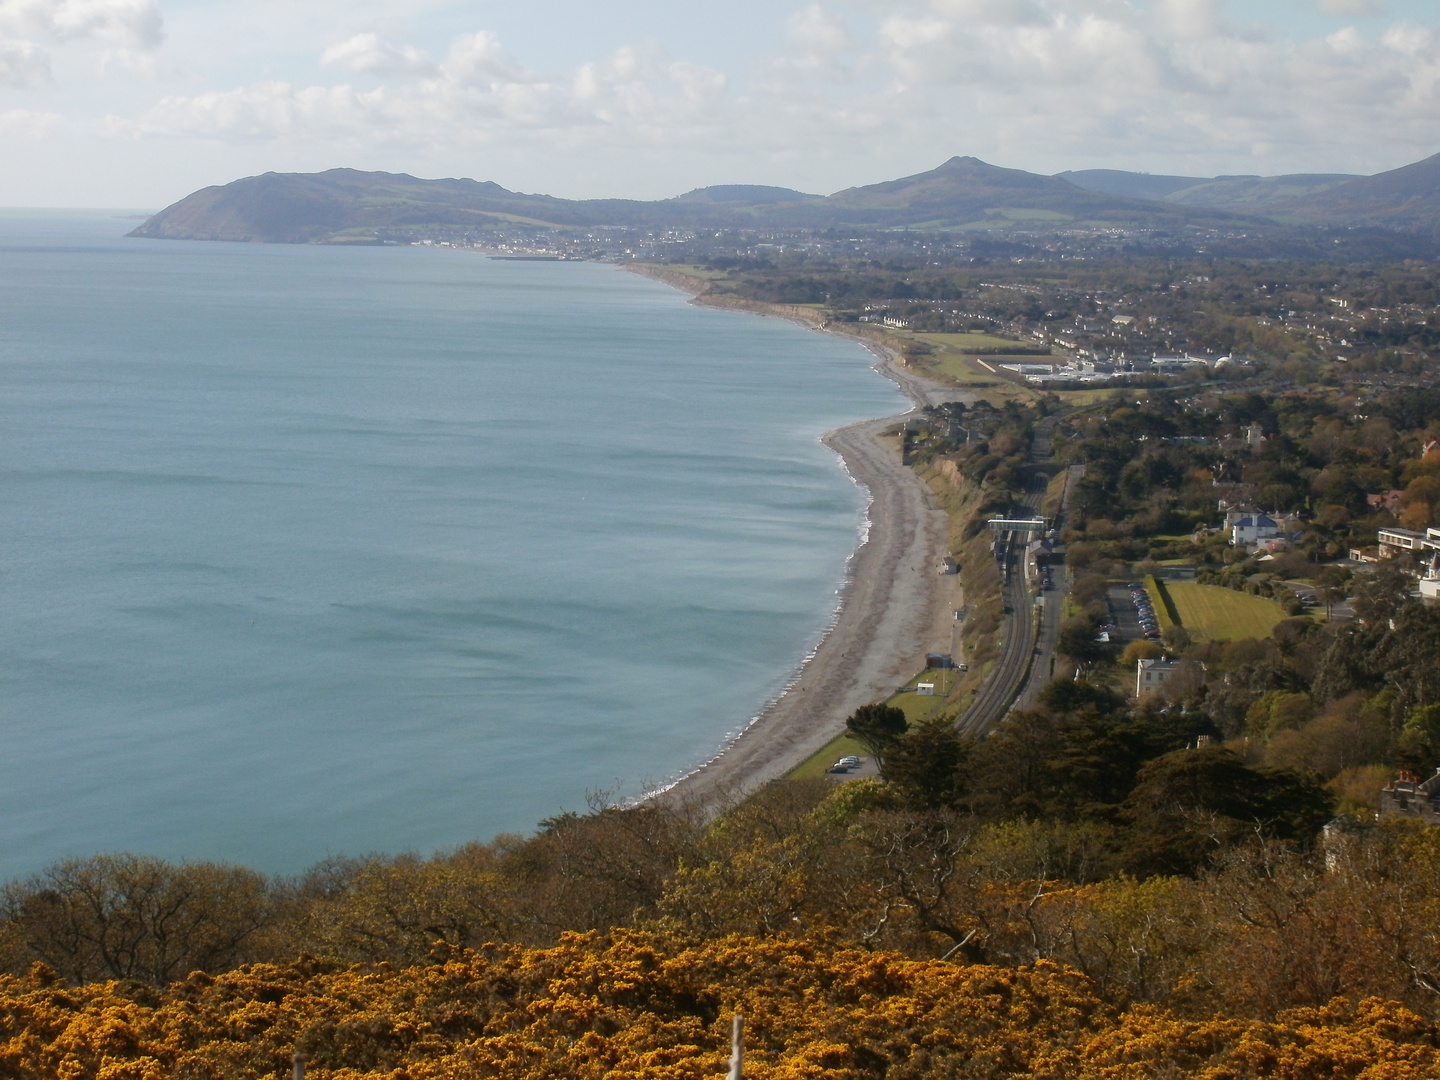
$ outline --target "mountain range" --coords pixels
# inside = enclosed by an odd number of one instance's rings
[[[570,200],[510,191],[493,182],[464,179],[422,180],[409,175],[339,169],[313,174],[264,174],[197,191],[150,218],[130,235],[138,237],[298,243],[364,241],[380,230],[525,224],[555,227],[684,228],[734,226],[785,228],[870,227],[975,231],[1139,227],[1377,226],[1411,232],[1440,233],[1440,156],[1370,177],[1343,174],[1195,177],[1155,175],[1111,170],[1088,170],[1048,176],[994,166],[972,157],[954,157],[929,172],[821,196],[768,185],[726,185],[701,188],[668,200]]]

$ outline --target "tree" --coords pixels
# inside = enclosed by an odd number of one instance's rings
[[[7,885],[0,897],[9,937],[20,946],[19,960],[44,962],[70,980],[125,979],[161,986],[195,971],[220,972],[248,961],[251,941],[273,918],[275,905],[264,876],[245,868],[213,863],[170,864],[158,858],[123,854],[62,861],[29,879]]]
[[[1376,570],[1354,588],[1354,611],[1360,622],[1368,624],[1384,624],[1394,617],[1410,599],[1411,577],[1393,563],[1382,563]]]
[[[1120,814],[1131,825],[1127,864],[1136,873],[1195,873],[1211,857],[1244,838],[1259,834],[1281,839],[1309,841],[1333,814],[1333,797],[1320,783],[1283,770],[1251,769],[1226,747],[1214,746],[1168,753],[1143,765]]]
[[[900,709],[881,703],[860,706],[846,721],[847,731],[873,755],[882,760],[895,741],[906,733],[909,725],[904,712]]]
[[[881,775],[895,787],[905,805],[916,808],[935,809],[957,805],[966,794],[965,768],[971,756],[972,744],[959,734],[952,722],[945,719],[930,719],[894,740],[881,760]]]
[[[1091,618],[1082,615],[1065,619],[1060,628],[1057,643],[1058,650],[1064,655],[1081,662],[1091,661],[1101,658],[1105,655],[1105,647],[1097,641],[1097,626]]]
[[[1091,681],[1074,679],[1058,679],[1047,684],[1038,697],[1039,704],[1058,713],[1069,713],[1088,709],[1104,714],[1116,712],[1124,706],[1124,698],[1111,689]]]
[[[1428,705],[1413,709],[1407,717],[1396,744],[1396,756],[1400,764],[1426,774],[1440,766],[1440,705]]]
[[[1135,640],[1126,645],[1121,655],[1120,660],[1121,665],[1133,673],[1136,663],[1143,659],[1158,659],[1164,655],[1164,651],[1160,645],[1152,641],[1146,640]]]

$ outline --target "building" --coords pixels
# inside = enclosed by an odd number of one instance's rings
[[[1400,500],[1404,493],[1402,490],[1396,489],[1367,495],[1367,505],[1374,510],[1385,510],[1393,513],[1399,509]]]
[[[1276,521],[1267,515],[1259,513],[1236,520],[1232,526],[1232,546],[1250,548],[1262,541],[1279,536],[1281,531]]]
[[[1436,774],[1423,782],[1413,773],[1403,772],[1380,792],[1380,814],[1381,818],[1396,816],[1417,818],[1431,824],[1440,824],[1440,769]]]
[[[1440,599],[1440,528],[1430,527],[1423,533],[1401,528],[1388,528],[1377,531],[1377,546],[1350,549],[1349,555],[1352,561],[1373,562],[1396,557],[1406,552],[1416,553],[1420,568],[1420,594],[1430,599]]]
[[[1427,556],[1422,563],[1420,577],[1418,584],[1418,592],[1423,599],[1432,603],[1440,601],[1440,553],[1433,553],[1427,552]]]
[[[1386,528],[1378,531],[1377,538],[1381,556],[1387,558],[1393,558],[1407,551],[1419,551],[1428,547],[1426,534],[1401,528]]]
[[[1162,656],[1160,659],[1142,659],[1137,661],[1136,675],[1135,696],[1139,697],[1158,691],[1180,666],[1180,660]]]

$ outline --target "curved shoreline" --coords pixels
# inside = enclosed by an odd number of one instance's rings
[[[836,615],[820,642],[783,691],[705,764],[652,795],[713,811],[786,774],[843,732],[845,718],[861,705],[884,699],[921,668],[927,651],[948,651],[948,634],[942,648],[936,648],[940,628],[947,626],[950,603],[944,585],[955,580],[938,575],[935,568],[948,549],[949,520],[933,503],[929,488],[880,437],[909,417],[910,413],[856,422],[827,433],[820,440],[836,454],[852,479],[868,491],[868,532],[848,560]],[[878,342],[838,333],[863,345],[879,358],[873,370],[896,383],[915,407],[972,397],[964,392],[921,377],[903,367],[895,353]],[[625,267],[692,294],[692,303],[791,319],[811,329],[833,333],[811,309],[789,309],[723,298],[717,304],[696,293],[695,280],[647,267]]]

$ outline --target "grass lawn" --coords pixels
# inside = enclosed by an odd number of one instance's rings
[[[1107,399],[1114,393],[1114,385],[1077,390],[1046,388],[1057,395],[1065,406],[1083,406]]]
[[[908,690],[891,696],[886,703],[903,711],[909,724],[913,726],[929,718],[945,701],[945,696],[961,675],[956,669],[923,671],[911,679],[907,686],[912,687],[921,682],[935,682],[936,692],[934,696],[923,696]],[[869,752],[847,734],[842,734],[788,774],[789,779],[808,779],[824,777],[829,767],[841,757],[852,754],[867,758]]]
[[[842,757],[852,755],[868,758],[868,751],[849,735],[841,735],[834,740],[818,753],[796,768],[789,774],[789,778],[797,780],[823,778],[831,765]]]
[[[992,387],[1002,385],[1009,386],[998,374],[987,371],[972,359],[953,352],[943,351],[931,356],[920,358],[919,365],[962,386]]]
[[[690,264],[679,264],[666,263],[662,264],[639,264],[653,266],[655,269],[708,281],[719,280],[727,276],[725,271],[708,269],[704,267]]]
[[[1041,344],[1002,337],[982,332],[964,333],[917,333],[914,337],[951,351],[970,354],[1049,355],[1051,350]]]
[[[1195,640],[1234,640],[1269,637],[1275,625],[1286,617],[1279,604],[1272,600],[1216,586],[1182,582],[1167,582],[1165,586],[1173,602],[1181,623]]]

